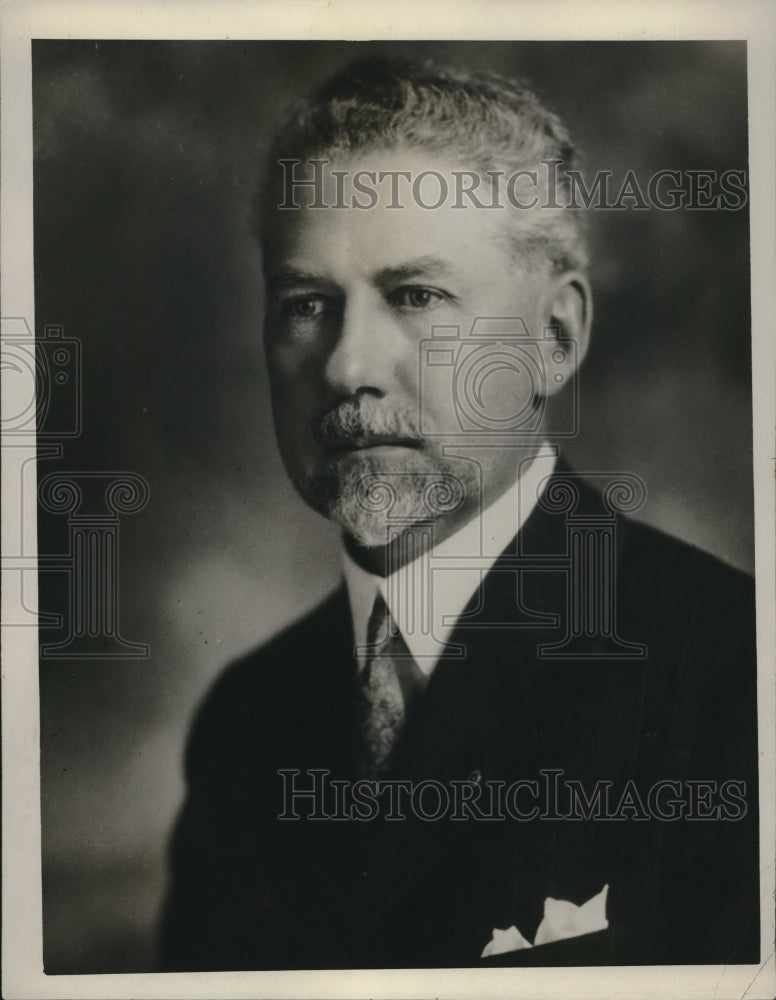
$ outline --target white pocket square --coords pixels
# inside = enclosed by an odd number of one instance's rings
[[[608,925],[606,914],[606,903],[609,886],[605,885],[599,893],[583,904],[578,906],[565,900],[559,900],[549,897],[545,899],[543,919],[537,930],[533,945],[513,925],[504,931],[494,927],[491,939],[482,951],[481,958],[486,958],[512,951],[521,950],[606,929]]]

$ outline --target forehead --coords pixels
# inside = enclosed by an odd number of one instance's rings
[[[285,168],[287,181],[317,179],[317,187],[297,184],[285,187],[284,202],[298,206],[272,210],[263,238],[273,264],[292,262],[302,268],[319,269],[323,262],[332,270],[358,271],[391,266],[406,258],[432,257],[448,261],[464,271],[479,266],[483,259],[508,262],[513,257],[509,239],[520,222],[505,208],[485,209],[459,191],[478,185],[480,202],[489,203],[489,194],[472,170],[452,159],[412,150],[395,149],[365,153],[358,156],[332,158],[315,169],[306,161]]]

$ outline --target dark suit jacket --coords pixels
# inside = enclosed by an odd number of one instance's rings
[[[326,769],[333,778],[350,779],[355,665],[347,594],[343,587],[299,623],[231,667],[218,679],[198,713],[187,753],[188,794],[171,845],[171,887],[162,924],[162,968],[169,970],[758,962],[759,958],[757,767],[754,607],[753,581],[701,551],[621,516],[616,538],[616,634],[647,649],[641,659],[612,655],[612,640],[594,634],[572,657],[546,658],[536,650],[563,639],[575,618],[564,560],[570,543],[568,514],[536,508],[516,541],[487,575],[450,640],[465,645],[466,657],[440,660],[406,728],[391,777],[512,783],[556,769],[560,799],[549,815],[566,813],[565,781],[578,780],[589,795],[599,782],[610,782],[615,803],[628,786],[645,799],[657,781],[678,781],[661,800],[679,798],[696,818],[645,818],[637,803],[605,817],[484,820],[277,820],[284,807],[281,768],[303,771]],[[483,960],[479,958],[494,929],[515,926],[532,941],[548,896],[581,904],[600,891],[609,884],[606,931]],[[505,562],[516,553],[543,556],[546,565],[518,574]],[[584,486],[576,512],[601,510],[600,496]],[[737,802],[724,804],[723,782],[739,782]],[[524,624],[539,612],[549,616],[541,627]]]

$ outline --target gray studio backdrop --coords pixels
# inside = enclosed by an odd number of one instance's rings
[[[143,511],[120,517],[119,612],[123,637],[150,646],[147,659],[48,659],[41,666],[42,809],[45,959],[48,972],[133,971],[153,968],[155,924],[164,887],[166,841],[182,796],[181,753],[194,708],[222,666],[315,603],[338,579],[337,535],[296,498],[285,479],[274,444],[261,343],[260,257],[249,227],[249,208],[270,130],[282,105],[357,55],[388,51],[526,75],[570,125],[585,156],[586,175],[600,168],[647,178],[659,169],[729,170],[747,167],[746,52],[740,43],[385,43],[40,41],[33,43],[36,333],[55,323],[82,347],[83,429],[58,458],[39,460],[39,476],[55,471],[135,472],[147,481],[151,498]],[[614,211],[593,213],[595,340],[580,381],[582,434],[565,449],[577,469],[633,471],[647,483],[648,499],[639,516],[748,570],[753,564],[752,511],[748,209],[737,211]],[[61,551],[63,517],[40,518],[41,553]],[[62,573],[42,574],[42,602],[67,610]]]

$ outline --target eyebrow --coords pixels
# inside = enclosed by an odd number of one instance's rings
[[[423,256],[398,265],[380,269],[375,276],[376,283],[381,286],[388,285],[396,281],[406,280],[423,276],[433,277],[438,276],[446,276],[451,274],[451,269],[448,263],[441,259],[433,256]]]
[[[429,277],[438,277],[450,275],[451,271],[449,264],[440,258],[432,256],[422,256],[403,263],[382,268],[374,274],[374,283],[379,287],[386,287],[396,282],[424,276]],[[282,265],[269,271],[266,276],[267,283],[276,286],[287,286],[299,284],[334,284],[331,278],[323,273],[299,269],[292,266]]]
[[[266,280],[268,284],[277,285],[289,285],[314,283],[319,284],[323,283],[328,284],[332,284],[331,280],[321,273],[301,270],[296,268],[281,265],[280,267],[274,268],[266,274]]]

